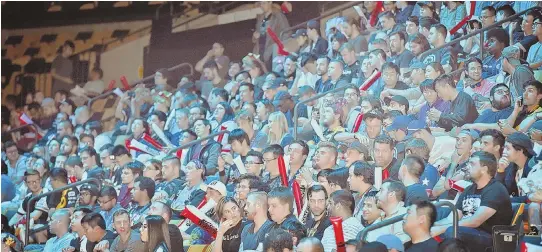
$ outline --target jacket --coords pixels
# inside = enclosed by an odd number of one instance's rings
[[[280,34],[282,31],[290,27],[289,23],[285,15],[279,10],[273,10],[270,18],[267,22],[266,26],[266,30],[269,26],[274,33],[278,36],[281,41],[283,41],[290,37],[291,32],[285,32],[281,38]],[[271,60],[275,50],[277,50],[273,48],[274,42],[266,32],[266,37],[264,55],[260,56],[263,61],[267,61]],[[257,15],[257,20],[255,28],[255,31],[260,31],[264,18],[264,14]],[[258,54],[260,50],[259,41],[255,39],[253,53]]]
[[[209,139],[205,145],[201,147],[201,145],[197,144],[190,147],[187,153],[184,166],[190,161],[195,154],[194,152],[198,150],[196,148],[202,147],[196,159],[200,160],[204,164],[206,169],[205,174],[206,176],[210,175],[214,175],[218,170],[218,158],[221,152],[221,145],[213,139]]]

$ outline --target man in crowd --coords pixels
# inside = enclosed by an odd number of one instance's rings
[[[268,194],[268,212],[271,219],[274,223],[271,229],[278,229],[280,228],[285,229],[286,225],[290,222],[298,222],[297,218],[293,215],[292,211],[294,202],[294,198],[291,190],[285,187],[278,187],[271,190]]]
[[[144,247],[145,246],[141,240],[139,233],[131,228],[131,221],[129,213],[125,209],[121,209],[115,212],[113,216],[113,225],[115,230],[118,235],[109,246],[109,251],[143,251]]]
[[[321,240],[324,234],[325,229],[331,225],[329,218],[327,212],[326,214],[328,203],[328,194],[323,186],[319,185],[312,185],[308,190],[307,194],[309,206],[310,214],[306,222],[305,227],[308,231],[307,232],[307,237],[314,237]]]
[[[404,215],[403,230],[411,237],[411,241],[407,243],[407,251],[436,251],[438,248],[438,242],[431,236],[430,231],[437,218],[437,209],[430,201],[425,200],[416,202],[409,207],[405,216]]]
[[[243,210],[246,214],[247,219],[253,222],[244,227],[240,237],[241,239],[240,251],[249,250],[255,250],[262,245],[267,234],[273,225],[273,221],[269,220],[267,215],[268,205],[268,200],[266,192],[252,192],[248,194],[246,205]]]
[[[404,159],[399,171],[399,178],[406,188],[406,196],[404,202],[407,207],[419,201],[429,200],[426,190],[424,186],[428,184],[429,180],[420,181],[420,178],[425,168],[425,162],[421,157],[413,155],[409,155]]]
[[[428,113],[429,119],[436,122],[441,127],[448,131],[457,126],[458,127],[465,125],[463,124],[472,123],[479,116],[473,100],[469,95],[464,92],[457,90],[451,76],[449,75],[441,75],[434,82],[435,89],[439,97],[446,101],[451,101],[451,114],[445,114],[434,108],[430,109]]]
[[[361,225],[360,221],[353,216],[354,207],[355,203],[354,199],[352,195],[349,191],[340,190],[331,194],[328,205],[328,212],[331,217],[341,217],[343,221],[342,223],[342,227],[345,241],[356,238],[358,233],[362,230],[363,226]],[[334,228],[333,226],[328,226],[325,230],[321,241],[324,247],[324,251],[332,251],[332,249],[336,248],[337,244],[335,239]]]
[[[72,233],[68,232],[70,223],[70,212],[66,209],[62,209],[55,212],[52,216],[49,228],[52,234],[57,235],[49,240],[45,243],[44,251],[61,251],[64,249],[69,247],[71,240],[75,238]]]

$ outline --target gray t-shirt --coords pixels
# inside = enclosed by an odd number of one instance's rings
[[[400,54],[392,58],[391,61],[392,62],[401,68],[409,68],[410,64],[410,63],[414,57],[414,55],[408,50],[404,50],[403,53]]]
[[[354,50],[356,54],[359,54],[361,52],[367,52],[368,50],[368,43],[366,38],[360,35],[357,36],[357,37],[351,40],[354,47]]]
[[[240,246],[239,251],[252,250],[256,250],[260,244],[264,241],[267,233],[271,230],[273,222],[268,219],[260,228],[255,234],[254,231],[254,223],[247,224],[243,229],[241,233],[241,242]]]
[[[511,94],[511,98],[515,100],[518,97],[522,96],[524,91],[524,84],[530,81],[535,79],[532,71],[529,67],[524,65],[519,65],[521,66],[517,66],[513,74],[505,81],[508,85],[510,89]]]
[[[52,63],[52,68],[55,69],[56,74],[65,77],[72,78],[73,67],[73,63],[71,59],[62,57],[61,55],[58,55],[54,60]],[[72,87],[73,89],[73,84],[70,84],[57,79],[53,79],[53,95],[56,91],[60,90],[64,90],[69,91]]]
[[[140,238],[140,234],[139,233],[135,231],[131,231],[130,236],[127,242],[126,243],[122,243],[120,235],[115,238],[110,247],[110,251],[113,252],[118,252],[122,251],[127,252],[143,252],[144,250],[144,245]]]

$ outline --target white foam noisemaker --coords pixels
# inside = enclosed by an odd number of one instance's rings
[[[142,143],[137,140],[133,139],[130,141],[130,145],[140,150],[152,155],[157,156],[161,153],[157,150]]]
[[[151,126],[153,130],[156,134],[168,147],[173,148],[174,146],[170,141],[165,135],[163,131],[155,123],[151,123]]]

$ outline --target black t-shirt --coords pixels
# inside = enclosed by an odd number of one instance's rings
[[[521,56],[525,61],[527,58],[528,52],[532,45],[536,44],[538,41],[538,40],[537,36],[533,35],[529,35],[524,37],[518,42],[526,49],[525,53],[524,51],[521,51]]]
[[[483,189],[477,189],[477,185],[473,184],[465,189],[465,190],[459,197],[456,204],[456,208],[463,213],[463,218],[472,217],[479,208],[483,206],[496,210],[496,213],[479,226],[479,229],[488,233],[492,234],[492,227],[496,225],[510,225],[513,215],[510,198],[507,190],[505,186],[493,178]]]
[[[359,61],[357,60],[351,65],[346,65],[346,63],[343,70],[343,74],[342,76],[347,82],[352,83],[357,83],[360,77],[361,70],[361,66]]]
[[[47,204],[48,208],[53,209],[58,209],[75,207],[79,194],[77,188],[70,188],[60,192],[56,192],[49,196],[47,196]]]
[[[109,230],[107,230],[105,235],[100,241],[95,243],[87,240],[87,242],[86,247],[87,251],[94,251],[94,247],[102,241],[107,240],[109,243],[111,245],[116,237],[118,235]]]
[[[241,241],[241,233],[244,227],[243,222],[239,221],[237,225],[231,228],[227,231],[226,232],[223,237],[222,250],[224,252],[237,252],[239,249]]]
[[[437,251],[438,247],[438,243],[435,239],[431,238],[423,242],[415,244],[412,244],[411,241],[410,241],[405,244],[406,252],[422,252]]]

